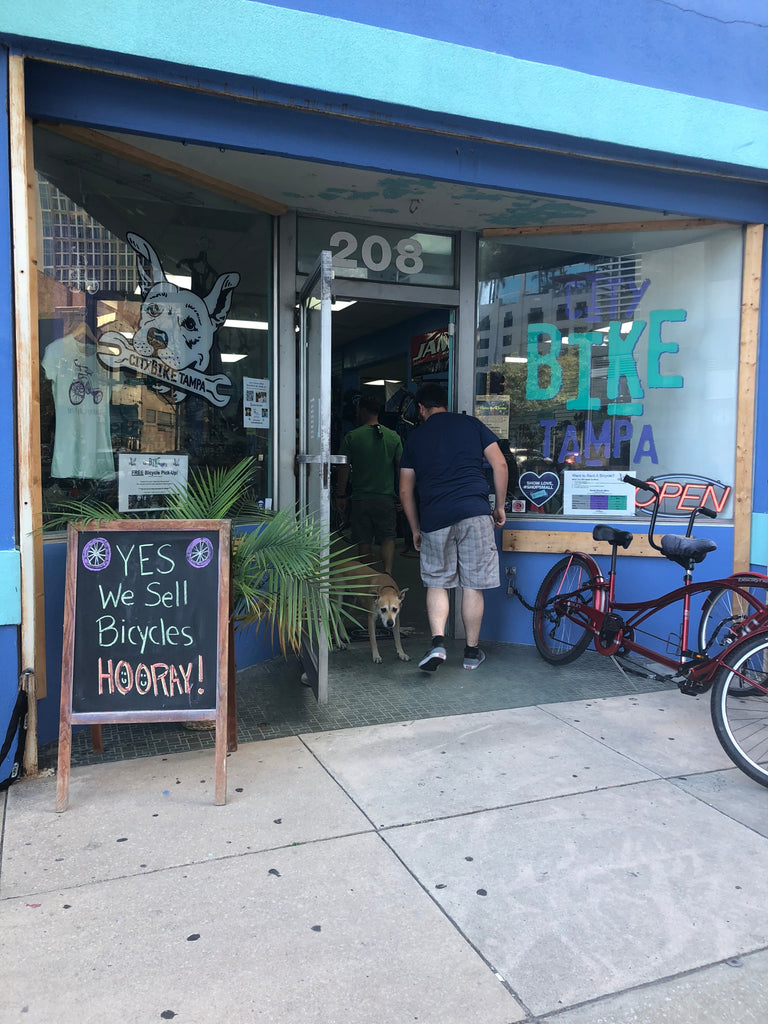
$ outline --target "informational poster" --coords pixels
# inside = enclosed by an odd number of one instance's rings
[[[122,512],[143,511],[159,511],[166,508],[166,495],[178,488],[186,487],[188,476],[188,455],[172,454],[118,453],[118,510]]]
[[[270,406],[269,402],[270,386],[269,380],[243,377],[243,407],[244,427],[268,429],[270,425]]]
[[[510,405],[511,399],[509,395],[493,395],[489,396],[475,396],[475,416],[479,419],[494,433],[500,438],[507,438],[509,430]]]
[[[622,481],[626,471],[578,471],[574,470],[563,473],[564,513],[576,515],[623,517],[630,517],[635,515],[635,490],[633,486]]]

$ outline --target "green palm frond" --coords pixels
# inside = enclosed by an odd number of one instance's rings
[[[202,468],[194,471],[186,487],[178,487],[168,496],[165,517],[175,519],[236,519],[241,509],[248,501],[256,465],[254,458],[247,458],[232,467]]]

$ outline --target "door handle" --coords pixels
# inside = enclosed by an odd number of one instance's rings
[[[326,458],[320,455],[296,454],[296,464],[318,464],[324,462],[332,464],[347,464],[347,457],[343,455],[332,455]]]

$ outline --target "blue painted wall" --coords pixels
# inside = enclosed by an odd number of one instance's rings
[[[768,112],[755,106],[761,93],[755,79],[741,78],[744,88],[725,88],[738,75],[738,58],[757,69],[756,45],[764,40],[763,29],[739,17],[717,23],[704,16],[677,23],[673,6],[651,0],[606,4],[591,0],[589,13],[578,4],[563,18],[551,56],[520,56],[520,37],[511,56],[484,36],[476,41],[488,49],[466,44],[467,26],[480,22],[473,3],[432,4],[435,18],[445,16],[451,41],[317,14],[249,0],[219,0],[214,4],[190,0],[137,0],[131,5],[112,6],[106,19],[102,0],[81,0],[75,5],[63,5],[57,0],[38,0],[33,4],[5,5],[0,26],[7,39],[94,49],[114,58],[117,53],[188,69],[190,82],[204,70],[290,86],[293,92],[316,91],[341,109],[340,97],[355,97],[379,110],[396,107],[482,121],[679,156],[762,169],[768,168]],[[651,52],[663,39],[680,64],[673,44],[686,40],[679,53],[689,56],[689,68],[700,62],[700,82],[709,74],[715,96],[686,88],[672,92],[685,77],[670,80],[664,58]],[[630,65],[645,64],[639,85],[632,75],[605,77],[602,66],[610,46]],[[574,51],[594,32],[595,37],[583,51],[587,70],[560,64],[567,45]],[[517,20],[500,1],[502,35],[511,40]],[[545,23],[564,14],[564,4],[553,5]],[[549,39],[533,31],[541,52]],[[759,32],[758,40],[744,40],[744,32]],[[531,9],[544,12],[542,0]]]
[[[768,421],[768,358],[758,357],[757,372],[753,472],[753,507],[751,549],[752,568],[763,573],[768,573],[768,432],[764,426]],[[759,327],[759,354],[768,352],[768,271],[768,231],[764,239],[761,302],[762,315]]]
[[[506,567],[516,567],[516,585],[528,603],[533,604],[539,587],[546,573],[562,555],[505,553],[500,556],[502,585],[499,589],[486,592],[486,610],[484,615],[482,638],[524,644],[532,644],[532,615],[517,598],[506,596]],[[616,600],[620,602],[652,600],[683,585],[683,569],[662,558],[635,558],[628,553],[620,555],[617,573]],[[695,572],[693,581],[715,579],[731,574],[733,556],[732,529],[713,527],[698,520],[693,535],[713,539],[718,547]],[[682,610],[680,605],[674,605],[647,625],[662,637],[679,632]],[[515,528],[539,530],[551,529],[551,523],[532,521],[515,523]],[[606,556],[597,556],[598,564],[606,578],[610,567],[610,547],[605,544]],[[586,538],[591,539],[592,524],[569,523],[569,529],[584,532]],[[644,534],[644,527],[635,521],[616,523],[640,535]],[[684,529],[665,523],[659,533],[684,533]],[[701,605],[701,599],[695,599],[694,610]],[[648,643],[651,648],[659,646],[654,643]]]
[[[0,119],[0,451],[4,454],[0,461],[0,663],[3,667],[0,673],[0,744],[4,740],[17,692],[19,669],[18,629],[17,624],[20,620],[18,559],[15,531],[15,432],[14,428],[15,384],[12,307],[12,282],[10,235],[9,140],[7,118]],[[7,108],[8,62],[6,52],[0,48],[0,95],[3,110]],[[11,755],[0,766],[0,780],[10,771]]]
[[[270,5],[335,17],[587,73],[688,94],[766,109],[768,102],[768,11],[763,0],[690,0],[679,5],[656,0],[583,0],[576,5],[546,0],[390,0],[385,4],[348,0],[262,0]]]
[[[499,125],[483,126],[489,140],[456,138],[436,130],[417,134],[398,125],[339,120],[298,108],[236,103],[225,97],[162,86],[155,83],[33,63],[28,68],[28,115],[48,120],[81,121],[92,126],[179,138],[234,149],[252,149],[333,163],[385,168],[391,172],[550,195],[740,221],[768,221],[768,187],[760,182],[700,173],[689,175],[662,168],[650,173],[649,168],[629,162],[583,159],[561,152],[545,152],[525,146],[515,149],[512,159],[509,144],[514,141]]]

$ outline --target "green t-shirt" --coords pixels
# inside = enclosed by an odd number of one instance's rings
[[[382,425],[364,425],[351,431],[344,437],[341,448],[341,454],[346,455],[350,466],[351,493],[353,498],[364,496],[395,496],[395,460],[400,458],[402,451],[402,443],[398,433]]]

